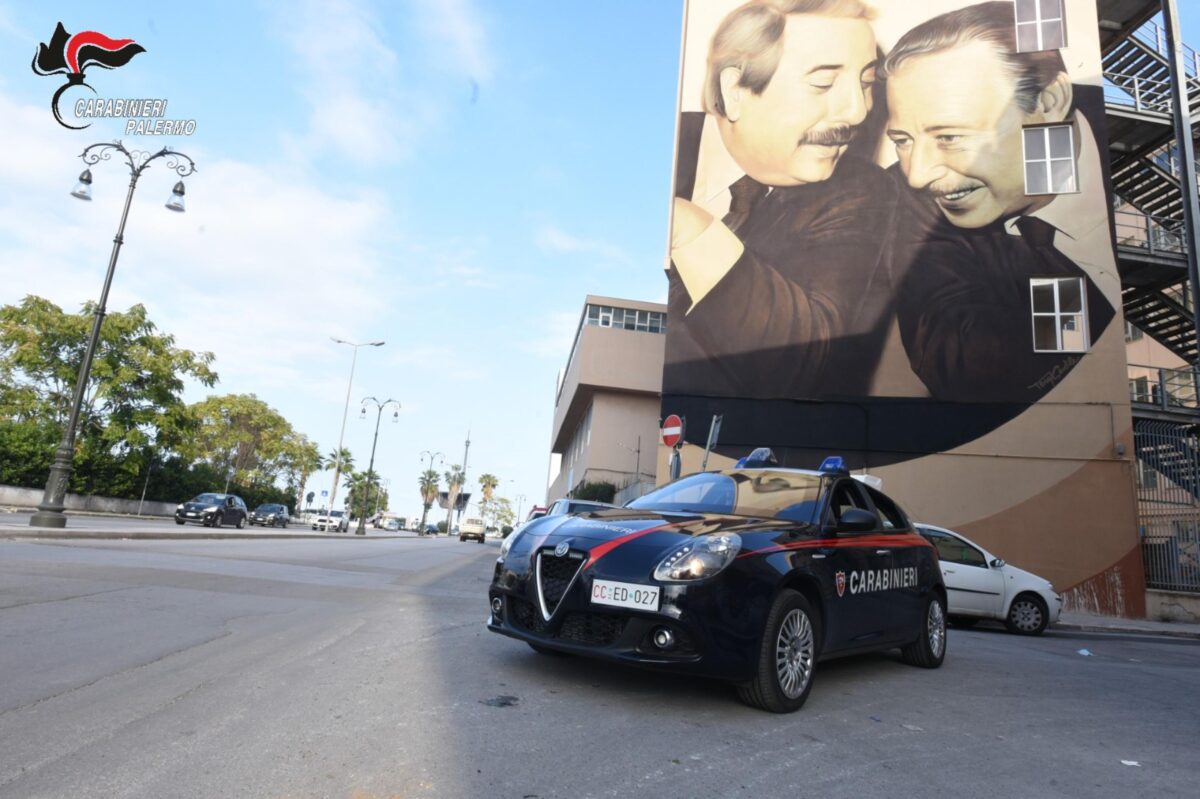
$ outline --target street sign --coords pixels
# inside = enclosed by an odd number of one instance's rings
[[[683,432],[683,421],[678,415],[672,414],[666,417],[662,424],[662,439],[664,444],[669,447],[674,447],[682,440]]]

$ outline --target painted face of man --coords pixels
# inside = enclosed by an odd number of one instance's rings
[[[994,47],[984,42],[972,42],[955,48],[906,61],[888,81],[887,93],[890,116],[887,130],[910,187],[930,194],[950,223],[963,228],[977,228],[1026,212],[1035,202],[1047,199],[1026,195],[1023,168],[1023,125],[1047,121],[1042,112],[1026,113],[1015,103],[1015,84]]]
[[[873,32],[865,20],[796,13],[787,17],[778,69],[760,95],[735,84],[741,73],[732,67],[721,76],[726,117],[718,121],[726,147],[742,169],[753,178],[770,186],[789,186],[828,180],[853,136],[871,108],[871,89],[876,77],[876,46]]]

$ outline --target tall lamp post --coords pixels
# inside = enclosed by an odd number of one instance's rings
[[[372,403],[378,407],[377,418],[367,476],[356,532],[357,535],[365,535],[365,521],[373,473],[373,465],[379,431],[379,427],[383,409],[391,404],[397,408],[393,413],[393,422],[398,421],[398,411],[401,406],[400,402],[390,398],[382,402],[372,396],[362,399],[361,418],[366,418],[367,404]]]
[[[429,458],[429,465],[427,469],[422,471],[429,471],[434,469],[434,461],[435,457],[439,459],[444,463],[444,454],[440,452],[423,451],[420,456],[422,463],[427,455]],[[420,525],[420,534],[425,535],[425,527],[427,520],[428,509],[423,503],[423,508],[422,519]],[[437,499],[436,494],[434,499]]]
[[[356,362],[358,348],[364,346],[379,347],[384,345],[384,341],[376,341],[360,343],[355,343],[331,337],[335,343],[351,346],[353,350],[352,364],[347,389],[342,422],[337,448],[335,452],[335,466],[332,486],[330,492],[328,512],[327,518],[332,519],[332,515],[342,461],[341,457],[343,446],[346,421]]]
[[[155,153],[127,149],[118,141],[113,143],[98,143],[87,146],[80,157],[87,165],[71,195],[90,202],[92,178],[90,166],[111,159],[114,153],[122,155],[129,169],[130,182],[99,301],[95,308],[93,326],[78,374],[69,416],[48,477],[42,501],[30,519],[29,526],[65,528],[67,520],[64,512],[65,496],[73,466],[75,436],[86,388],[106,311],[107,300],[124,236],[124,232],[135,189],[142,174],[154,160],[164,158],[166,167],[182,179],[195,173],[195,165],[190,156],[164,148]],[[184,181],[178,180],[166,205],[170,211],[184,212]]]

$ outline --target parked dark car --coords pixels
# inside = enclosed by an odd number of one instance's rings
[[[235,495],[220,493],[205,493],[178,505],[175,514],[175,524],[182,525],[188,522],[199,523],[209,527],[220,527],[231,523],[239,529],[245,528],[249,513],[243,500]]]
[[[285,505],[273,503],[260,504],[249,516],[248,520],[251,525],[257,525],[286,528],[290,520],[290,513]]]

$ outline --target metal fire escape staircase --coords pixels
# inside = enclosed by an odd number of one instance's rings
[[[1158,2],[1139,0],[1099,0],[1106,108],[1109,127],[1113,189],[1118,201],[1116,227],[1125,319],[1193,365],[1198,353],[1193,314],[1187,288],[1187,249],[1179,164],[1173,126],[1167,41],[1164,29],[1151,17],[1159,10]],[[1200,112],[1200,55],[1185,45],[1185,68],[1192,130],[1196,136],[1195,121]]]

